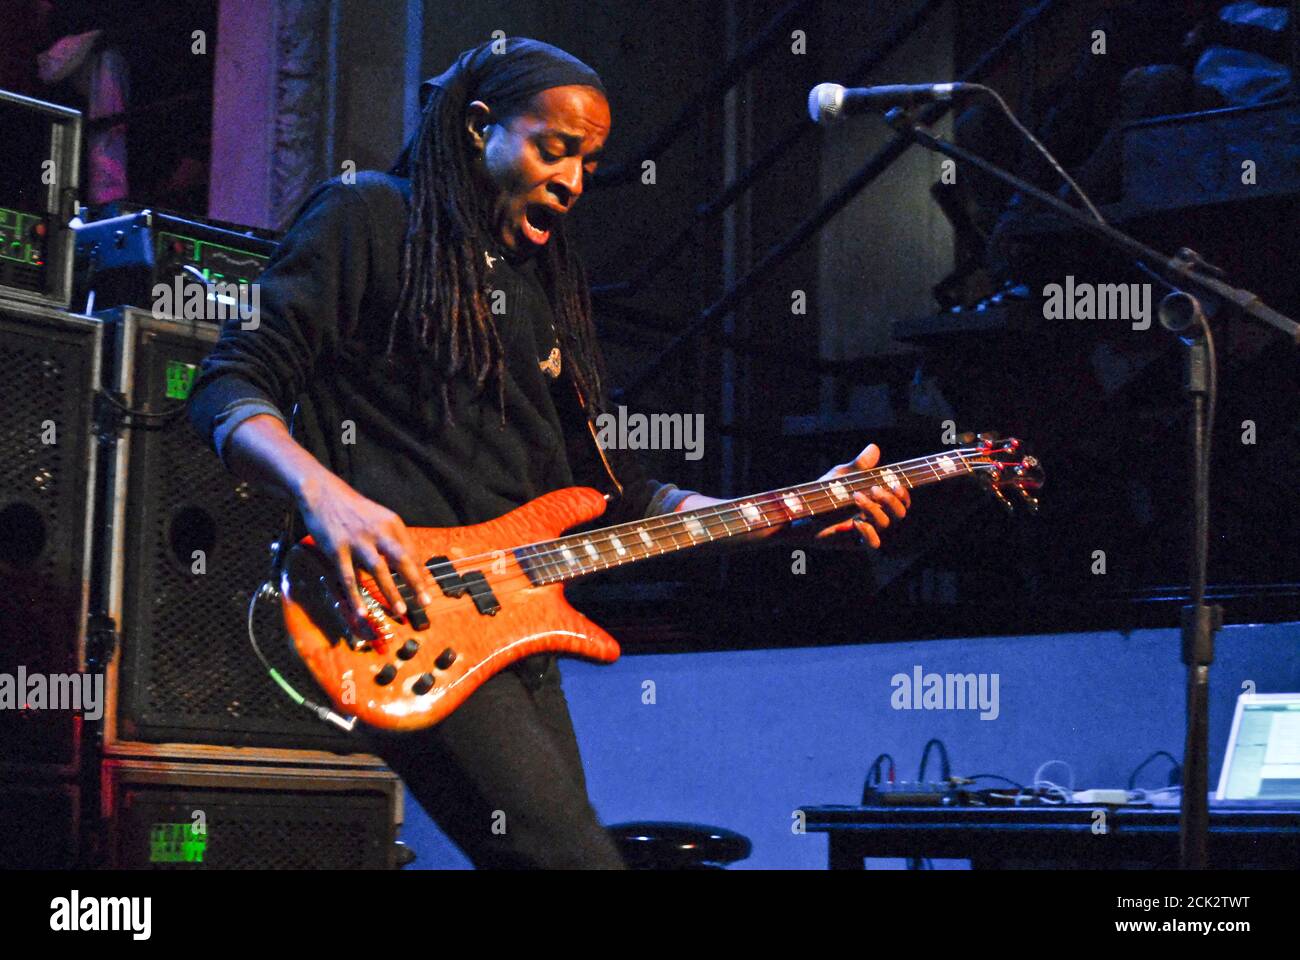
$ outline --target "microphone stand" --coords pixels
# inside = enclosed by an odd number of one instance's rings
[[[1185,869],[1204,869],[1207,864],[1208,807],[1208,710],[1209,668],[1213,660],[1214,633],[1223,625],[1223,608],[1205,603],[1209,537],[1209,453],[1206,433],[1213,416],[1212,349],[1200,304],[1193,294],[1178,289],[1161,304],[1161,324],[1178,333],[1196,324],[1191,339],[1181,338],[1185,346],[1184,389],[1191,403],[1191,460],[1194,511],[1189,562],[1191,601],[1181,609],[1181,656],[1187,670],[1186,731],[1180,815],[1180,864]],[[929,150],[973,166],[1056,211],[1069,222],[1093,234],[1113,248],[1160,271],[1171,283],[1234,305],[1246,317],[1270,325],[1282,333],[1293,346],[1300,347],[1300,324],[1267,306],[1253,292],[1227,284],[1220,273],[1187,247],[1171,258],[975,154],[929,133],[906,112],[897,107],[885,116],[886,122],[913,142]]]

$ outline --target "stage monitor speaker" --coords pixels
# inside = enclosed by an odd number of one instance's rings
[[[77,764],[81,725],[92,705],[63,702],[84,663],[91,556],[91,506],[95,481],[94,393],[101,373],[102,326],[98,321],[32,305],[0,300],[0,768],[18,768],[23,776],[36,772],[70,775]]]
[[[144,311],[128,308],[104,313],[114,329],[114,377],[123,402],[132,409],[171,416],[130,418],[106,467],[111,479],[111,597],[122,649],[109,671],[109,708],[105,726],[106,754],[224,758],[219,748],[252,748],[247,759],[269,759],[275,751],[316,751],[314,757],[284,756],[282,762],[379,763],[363,753],[356,737],[327,724],[288,699],[256,658],[247,635],[248,601],[270,574],[270,544],[280,533],[288,506],[236,480],[191,427],[183,407],[197,369],[217,338],[217,328],[210,324],[159,319]],[[260,647],[297,690],[321,703],[325,699],[290,648],[276,600],[260,600],[255,623]]]
[[[402,819],[403,799],[400,781],[388,771],[329,772],[297,768],[236,767],[189,762],[175,764],[111,760],[104,763],[101,804],[106,830],[101,831],[104,866],[115,869],[201,870],[206,869],[394,869],[398,863],[397,833]]]
[[[68,870],[78,865],[78,827],[80,816],[80,793],[76,785],[55,783],[46,784],[0,783],[0,870],[32,869],[51,870]]]

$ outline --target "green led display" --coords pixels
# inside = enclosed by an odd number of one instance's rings
[[[182,822],[178,823],[157,823],[152,826],[150,833],[150,863],[202,863],[205,855],[208,838],[205,830],[196,830],[192,823]]]
[[[166,397],[170,399],[186,400],[191,393],[197,369],[197,365],[175,360],[168,360],[166,368]]]
[[[43,265],[41,247],[30,240],[32,228],[42,221],[43,217],[5,208],[0,208],[0,259],[15,261],[26,264]]]

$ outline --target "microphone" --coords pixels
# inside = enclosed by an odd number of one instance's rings
[[[967,91],[976,85],[957,82],[933,84],[888,85],[857,88],[849,88],[833,83],[820,83],[810,91],[808,101],[809,114],[814,122],[823,123],[838,121],[847,115],[887,110],[896,107],[905,108],[926,103],[951,100],[954,94]]]

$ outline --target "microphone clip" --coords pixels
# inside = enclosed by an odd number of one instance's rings
[[[887,111],[883,116],[884,122],[897,131],[904,133],[910,133],[920,125],[917,115],[922,111],[916,106],[909,107],[897,106]]]

